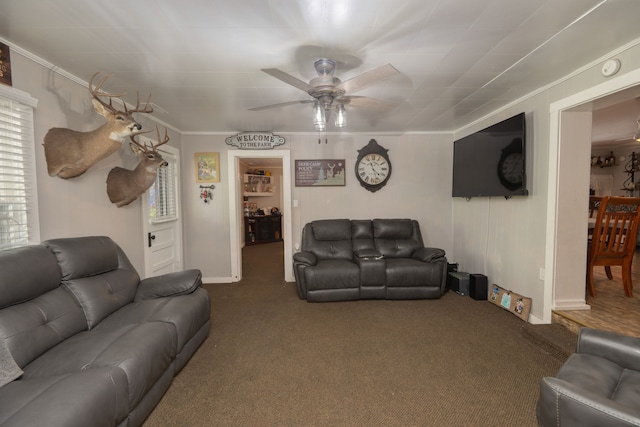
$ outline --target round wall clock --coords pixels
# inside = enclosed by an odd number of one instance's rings
[[[388,150],[379,145],[373,138],[368,145],[357,151],[359,154],[355,164],[355,174],[361,186],[374,193],[386,185],[391,175],[392,167],[388,155]]]
[[[516,139],[503,149],[498,165],[498,176],[503,186],[513,191],[521,187],[523,183],[523,167],[524,157],[521,148],[521,143],[519,139]]]

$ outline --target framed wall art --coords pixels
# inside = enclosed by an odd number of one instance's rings
[[[194,160],[196,175],[196,183],[207,183],[220,182],[219,153],[217,152],[200,152],[194,154]]]
[[[295,160],[295,186],[303,187],[306,186],[345,186],[345,159],[320,159],[318,160]]]

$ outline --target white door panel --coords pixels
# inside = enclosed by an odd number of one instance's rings
[[[183,266],[182,257],[182,227],[180,215],[179,173],[179,150],[169,146],[163,146],[161,152],[163,157],[169,164],[168,168],[173,168],[171,173],[164,175],[162,190],[159,190],[157,185],[148,190],[142,197],[142,217],[145,248],[144,252],[145,266],[144,277],[150,277],[182,270]],[[164,203],[174,203],[175,213],[170,215],[164,219],[159,211]]]

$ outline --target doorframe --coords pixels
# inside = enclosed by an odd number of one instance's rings
[[[570,142],[563,141],[562,115],[574,108],[584,106],[597,99],[640,85],[640,68],[615,77],[602,83],[550,104],[549,165],[549,177],[547,199],[547,220],[545,262],[547,272],[545,276],[543,321],[550,323],[553,310],[591,309],[586,303],[586,289],[584,285],[584,275],[569,271],[579,258],[584,258],[584,252],[574,251],[570,254],[562,253],[562,243],[565,239],[564,232],[558,225],[568,213],[560,209],[559,195],[577,191],[586,193],[589,183],[566,179],[566,174],[562,175],[561,171],[572,167],[571,156],[561,156],[561,149]],[[565,277],[575,277],[575,283],[565,283]],[[564,261],[569,256],[571,262],[565,262],[561,259],[564,254]],[[583,229],[587,227],[585,214]]]
[[[233,282],[241,281],[242,277],[242,241],[243,235],[240,231],[241,206],[242,202],[241,197],[242,177],[239,171],[239,158],[281,158],[283,174],[282,193],[283,207],[282,235],[284,243],[284,257],[283,264],[285,281],[294,282],[292,259],[293,255],[292,246],[292,217],[291,174],[291,157],[290,150],[229,150],[227,158],[228,167],[229,197],[229,212],[231,271],[231,277]]]

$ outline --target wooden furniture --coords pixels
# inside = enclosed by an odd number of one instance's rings
[[[602,199],[594,225],[593,236],[589,243],[587,258],[587,285],[591,296],[596,297],[596,291],[593,279],[593,268],[597,266],[604,266],[608,278],[612,280],[611,266],[621,266],[624,291],[627,296],[631,297],[633,288],[631,274],[631,267],[636,245],[638,226],[638,222],[640,218],[640,198],[616,197],[607,196]]]
[[[265,216],[258,216],[244,217],[245,243],[247,245],[251,245],[281,241],[282,241],[281,223],[282,215],[267,215]]]
[[[603,197],[601,196],[590,196],[589,199],[589,218],[594,218],[597,214],[598,208],[600,205],[602,201]]]

